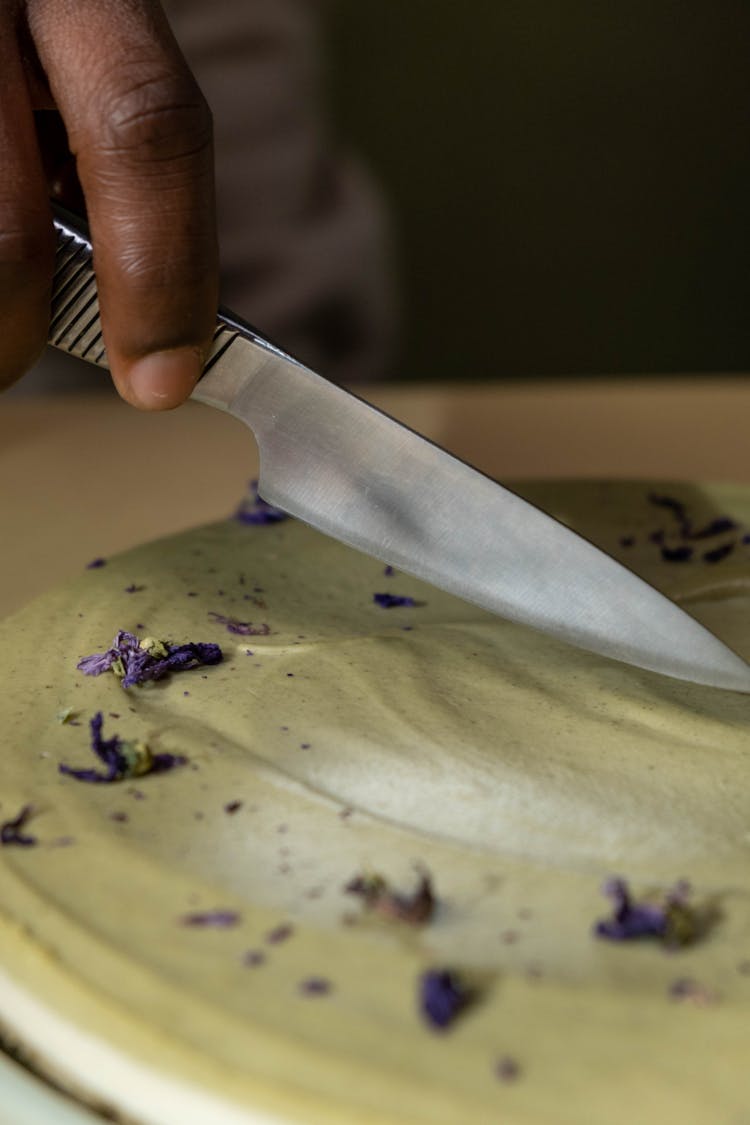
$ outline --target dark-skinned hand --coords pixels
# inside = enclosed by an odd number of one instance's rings
[[[91,231],[105,345],[115,385],[126,400],[146,410],[175,407],[189,395],[201,371],[214,326],[217,300],[217,248],[215,228],[211,116],[204,99],[181,54],[157,0],[0,0],[0,388],[9,385],[31,366],[46,342],[55,244],[49,198],[56,197],[76,211],[85,210]]]

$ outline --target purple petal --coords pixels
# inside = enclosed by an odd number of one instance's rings
[[[104,739],[102,735],[103,717],[102,712],[97,712],[90,721],[90,731],[91,749],[106,768],[106,773],[92,768],[74,768],[62,763],[58,765],[59,772],[80,781],[95,784],[110,784],[133,776],[132,758],[126,753],[132,746],[115,735],[109,739]],[[151,773],[165,772],[186,763],[186,758],[169,753],[160,753],[151,756],[146,772]]]
[[[376,593],[372,595],[374,603],[383,608],[390,608],[402,606],[407,607],[413,607],[416,603],[414,598],[410,596],[401,596],[388,593]]]
[[[125,673],[121,680],[123,688],[129,688],[150,679],[154,679],[159,677],[147,674],[158,663],[143,649],[124,653],[122,659]]]
[[[215,665],[224,658],[220,646],[213,643],[191,642],[180,646],[169,643],[158,646],[163,654],[165,648],[167,655],[156,655],[148,648],[142,648],[138,637],[125,631],[118,631],[111,650],[83,658],[76,667],[87,675],[98,675],[113,668],[117,661],[122,670],[122,687],[127,688],[150,681],[158,680],[172,672],[185,670],[201,665]]]
[[[521,1068],[517,1060],[511,1056],[505,1055],[498,1059],[495,1065],[495,1075],[501,1082],[508,1083],[516,1082],[521,1074]]]
[[[712,563],[717,563],[721,561],[729,555],[734,550],[735,542],[731,541],[713,549],[705,552],[702,556],[705,562]]]
[[[344,888],[345,892],[356,895],[362,899],[366,907],[388,919],[401,921],[411,925],[423,925],[428,922],[434,913],[435,901],[430,874],[426,872],[421,872],[419,882],[415,891],[410,895],[392,891],[385,880],[377,875],[355,877]]]
[[[299,987],[299,991],[303,994],[309,996],[320,996],[329,994],[332,990],[332,984],[328,979],[319,977],[310,977],[300,982]]]
[[[289,518],[287,513],[263,500],[258,493],[258,481],[253,479],[250,483],[250,495],[244,498],[234,514],[234,518],[240,522],[249,525],[260,525],[276,523]]]
[[[26,824],[33,814],[33,806],[25,805],[15,817],[0,825],[0,845],[5,846],[12,845],[26,847],[35,846],[38,842],[36,837],[24,834],[23,830]]]
[[[668,915],[665,906],[649,903],[635,903],[632,899],[626,881],[620,878],[613,878],[604,885],[603,893],[613,901],[612,918],[601,920],[595,924],[594,931],[596,936],[615,941],[623,941],[647,937],[654,937],[662,939],[666,936],[668,927]]]
[[[701,528],[690,533],[690,539],[702,539],[737,530],[739,525],[732,519],[728,517],[717,517]]]
[[[133,633],[123,630],[119,630],[116,635],[112,646],[122,655],[126,653],[139,650],[140,642],[138,637]]]
[[[186,764],[188,760],[185,756],[165,752],[161,753],[153,754],[151,767],[148,772],[151,773],[160,773],[167,772],[175,768]]]
[[[231,928],[239,924],[241,919],[238,912],[227,910],[214,910],[205,912],[198,912],[185,915],[180,919],[181,924],[198,928]]]
[[[282,923],[267,934],[265,940],[270,944],[280,944],[290,938],[294,932],[294,927],[289,923]]]
[[[693,555],[693,547],[686,545],[682,545],[674,547],[661,546],[661,555],[664,561],[671,562],[685,562],[690,560]]]
[[[218,624],[226,626],[227,630],[234,635],[251,636],[262,636],[269,635],[270,631],[270,626],[265,623],[256,625],[251,622],[244,622],[232,617],[227,616],[211,610],[208,615]]]
[[[435,1029],[443,1030],[451,1024],[468,1002],[469,994],[453,972],[445,970],[429,970],[423,973],[419,982],[419,1000],[421,1012],[428,1023]]]
[[[77,780],[88,783],[100,783],[107,784],[118,779],[115,777],[110,777],[92,768],[83,768],[79,769],[70,767],[60,762],[58,768],[60,773],[72,777]]]
[[[77,669],[81,671],[86,675],[97,676],[109,670],[117,656],[117,653],[111,649],[104,653],[95,653],[81,659],[77,665]]]
[[[674,498],[668,496],[651,493],[648,498],[651,503],[656,506],[662,507],[672,512],[676,520],[683,525],[688,525],[687,510],[684,503]]]

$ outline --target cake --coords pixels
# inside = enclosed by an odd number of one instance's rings
[[[454,1123],[739,1122],[750,1114],[747,1066],[750,1007],[750,699],[606,661],[495,617],[249,502],[242,515],[103,560],[2,623],[3,841],[0,870],[0,1021],[44,1075],[145,1125],[270,1122]],[[674,598],[745,657],[750,657],[750,493],[744,488],[582,482],[521,485],[520,493],[577,529]],[[121,630],[154,662],[186,643],[221,647],[223,660],[196,659],[134,687],[85,659],[108,652]],[[85,783],[108,769],[90,753],[96,738],[131,755],[101,784]],[[650,923],[628,934],[628,918]]]

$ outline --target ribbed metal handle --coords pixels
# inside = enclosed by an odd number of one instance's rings
[[[91,242],[85,224],[57,204],[53,204],[54,224],[57,236],[57,244],[48,342],[63,351],[106,369],[108,365],[101,328],[99,305]],[[211,349],[204,368],[204,375],[217,362],[237,336],[241,335],[272,351],[279,351],[246,323],[225,309],[219,315]]]
[[[68,353],[107,369],[106,352],[102,337],[96,281],[93,269],[91,244],[83,227],[63,210],[55,207],[54,223],[57,235],[57,245],[48,342]]]

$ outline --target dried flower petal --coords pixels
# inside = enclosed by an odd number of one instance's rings
[[[332,984],[328,979],[319,977],[310,977],[300,982],[299,986],[299,990],[303,995],[312,996],[320,996],[329,994],[332,990]]]
[[[702,556],[704,561],[713,564],[720,562],[730,554],[734,549],[735,545],[735,541],[730,541],[707,551]]]
[[[266,959],[265,953],[259,950],[248,950],[243,956],[242,963],[247,967],[257,967],[265,963]]]
[[[61,763],[58,768],[60,772],[83,782],[107,784],[144,775],[148,773],[165,772],[186,762],[186,758],[169,753],[153,754],[147,745],[140,741],[124,741],[116,735],[106,740],[102,735],[103,715],[98,711],[90,721],[91,748],[106,768],[106,772],[91,768],[73,768]]]
[[[698,1006],[706,1006],[716,1003],[719,998],[717,993],[694,979],[687,977],[681,977],[672,982],[668,990],[668,994],[671,999],[678,1001],[688,1001]]]
[[[289,923],[281,923],[266,934],[265,940],[270,944],[281,944],[290,938],[294,932],[294,927]]]
[[[210,911],[191,913],[181,917],[180,921],[182,925],[200,928],[231,928],[240,923],[240,914],[230,910],[214,910]]]
[[[739,524],[729,516],[721,516],[715,517],[701,527],[695,528],[684,503],[674,498],[652,493],[649,497],[650,502],[671,511],[678,525],[677,532],[683,540],[694,541],[704,540],[740,530]],[[693,550],[686,546],[663,546],[662,557],[669,562],[682,562],[692,558]],[[732,541],[708,550],[702,554],[703,561],[710,563],[720,562],[733,551],[737,541]],[[665,534],[661,531],[649,535],[651,542],[662,543]]]
[[[693,555],[693,548],[688,545],[681,545],[672,547],[665,545],[661,547],[661,555],[663,560],[667,562],[685,562],[690,560]]]
[[[666,508],[672,512],[677,520],[683,523],[687,522],[686,507],[684,503],[675,498],[664,495],[651,492],[648,497],[650,503],[654,505]]]
[[[265,623],[256,625],[251,622],[244,622],[232,617],[227,616],[211,610],[208,615],[215,623],[225,625],[229,632],[236,635],[249,636],[265,636],[270,634],[270,626]]]
[[[430,875],[426,872],[421,872],[418,886],[412,895],[405,895],[392,891],[383,877],[377,874],[357,876],[345,886],[345,892],[360,897],[367,908],[387,918],[402,921],[412,925],[422,925],[429,921],[434,911],[435,902]]]
[[[469,993],[453,971],[446,969],[437,970],[433,969],[422,973],[419,982],[419,1002],[422,1015],[433,1028],[440,1030],[447,1028],[452,1023],[469,1001]]]
[[[687,902],[689,889],[685,883],[679,883],[669,891],[653,899],[648,898],[636,903],[632,898],[626,880],[614,877],[605,884],[602,892],[614,902],[613,917],[596,922],[594,930],[596,936],[615,941],[623,941],[647,937],[657,938],[664,945],[671,947],[689,944],[697,938],[700,928],[697,915]]]
[[[502,1083],[511,1083],[517,1081],[521,1074],[521,1067],[517,1060],[510,1055],[500,1056],[495,1065],[495,1075]]]
[[[251,480],[249,486],[249,495],[243,498],[233,517],[241,523],[251,525],[262,525],[276,523],[289,518],[288,513],[266,502],[258,493],[258,480]]]
[[[38,842],[36,837],[24,834],[24,828],[33,814],[33,809],[31,805],[25,805],[15,817],[0,824],[0,845],[5,846],[12,845],[26,847],[35,846]]]
[[[739,525],[734,520],[729,517],[717,517],[701,528],[691,531],[689,537],[695,540],[708,538],[717,535],[737,530]]]
[[[382,608],[405,607],[414,607],[416,603],[414,598],[410,596],[401,596],[388,593],[373,593],[373,599],[374,603]]]
[[[85,674],[95,676],[111,670],[122,682],[122,686],[126,688],[149,681],[161,680],[171,672],[187,670],[200,665],[215,665],[224,658],[220,647],[212,643],[190,643],[177,645],[151,637],[141,640],[134,634],[120,629],[115,637],[111,648],[103,653],[95,653],[78,661],[77,668]]]

